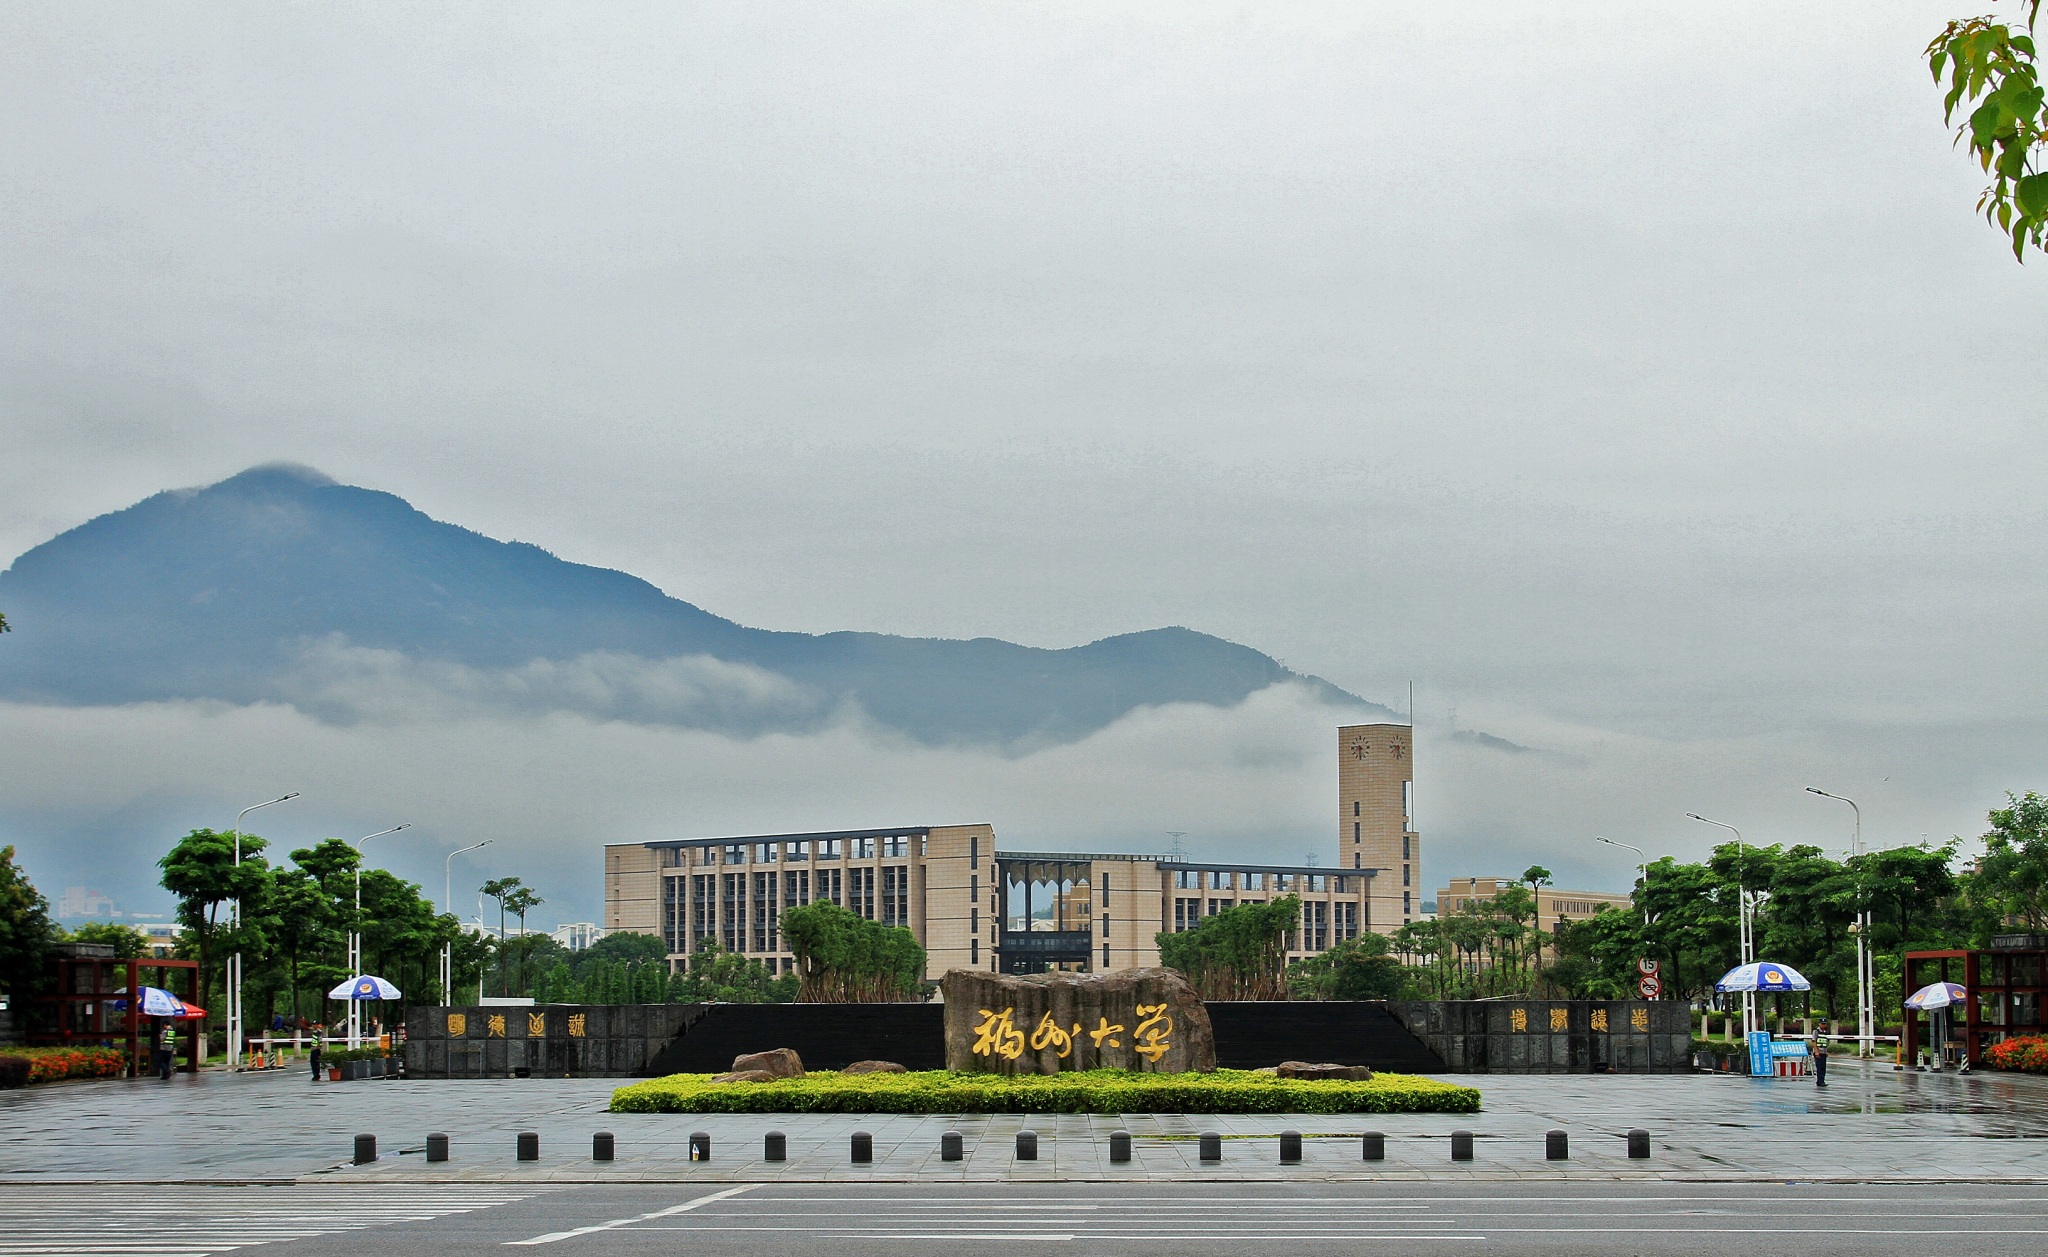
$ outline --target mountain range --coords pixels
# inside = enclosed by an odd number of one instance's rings
[[[1021,747],[1079,739],[1138,707],[1188,702],[1227,706],[1278,682],[1303,684],[1330,702],[1388,718],[1392,713],[1245,646],[1178,626],[1125,634],[1066,649],[1041,649],[1003,641],[914,638],[862,632],[800,633],[741,626],[622,572],[565,561],[532,544],[500,541],[427,516],[393,494],[341,484],[307,468],[269,464],[204,488],[168,491],[85,523],[23,553],[0,577],[0,606],[14,630],[0,646],[0,699],[81,706],[181,699],[290,703],[325,719],[348,722],[439,703],[551,710],[744,734],[811,728],[852,714],[923,743]]]

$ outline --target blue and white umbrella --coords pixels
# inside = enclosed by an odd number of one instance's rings
[[[1796,970],[1789,966],[1775,962],[1758,961],[1731,969],[1716,982],[1716,990],[1722,992],[1802,992],[1811,990],[1811,983]]]
[[[396,999],[401,997],[401,991],[383,978],[370,975],[359,975],[339,984],[328,993],[329,999],[346,1000]]]
[[[1929,1011],[1946,1008],[1963,1002],[1967,995],[1967,989],[1960,984],[1948,982],[1938,982],[1922,988],[1904,1001],[1904,1006],[1911,1009]]]
[[[145,986],[140,988],[140,1010],[143,1016],[178,1018],[185,1018],[200,1015],[204,1010],[198,1010],[169,992],[159,988]],[[116,1011],[126,1011],[129,1003],[125,998],[109,1001],[110,1007]]]

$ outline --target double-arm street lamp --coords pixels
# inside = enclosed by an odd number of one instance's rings
[[[492,840],[483,840],[449,853],[444,865],[444,908],[452,916],[452,861],[455,856],[490,845]],[[442,1003],[444,1007],[451,1003],[452,981],[452,942],[444,944],[441,966],[441,981]]]
[[[1748,965],[1754,961],[1751,899],[1744,883],[1745,863],[1744,843],[1740,830],[1733,826],[1688,811],[1687,818],[1728,830],[1736,835],[1738,850],[1737,878],[1740,964]],[[1755,1011],[1755,996],[1753,991],[1744,991],[1742,995],[1744,1044],[1754,1029]]]
[[[1873,1053],[1875,1023],[1873,998],[1874,986],[1874,969],[1868,941],[1871,927],[1870,915],[1867,907],[1859,909],[1855,928],[1857,948],[1858,1024],[1859,1057],[1868,1058]],[[1855,817],[1855,831],[1852,846],[1852,857],[1864,854],[1860,833],[1860,808],[1853,800],[1813,787],[1806,787],[1808,793],[1850,804]]]
[[[298,797],[298,792],[292,792],[280,797],[244,808],[237,816],[232,830],[234,845],[234,866],[237,871],[237,883],[231,906],[231,920],[236,932],[236,949],[229,958],[226,977],[227,999],[227,1048],[228,1064],[231,1072],[240,1068],[244,1030],[242,999],[242,959],[240,950],[241,898],[238,875],[241,858],[241,824],[247,813]]]
[[[369,840],[397,832],[410,827],[410,823],[404,823],[358,839],[355,844],[359,856],[355,869],[355,916],[349,937],[348,952],[348,967],[351,979],[362,976],[360,921],[361,906],[362,848]],[[348,1042],[351,1049],[359,1047],[361,1039],[360,1012],[361,1001],[351,998],[348,1002]]]

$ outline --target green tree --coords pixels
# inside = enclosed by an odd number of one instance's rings
[[[511,913],[519,919],[520,945],[516,950],[520,959],[518,976],[520,988],[524,990],[525,959],[531,948],[527,945],[526,920],[528,912],[546,902],[529,887],[519,886],[504,894],[500,901],[502,909]]]
[[[2010,238],[2015,257],[2023,262],[2028,243],[2038,250],[2048,249],[2048,175],[2041,157],[2048,152],[2048,113],[2033,34],[2042,0],[2022,0],[2019,28],[1990,16],[1950,21],[1924,50],[1936,84],[1949,80],[1944,102],[1944,121],[1953,125],[1959,107],[1972,106],[1956,133],[1956,144],[1966,146],[1992,179],[1976,203],[1988,222]]]
[[[689,957],[684,970],[669,977],[665,997],[671,1003],[721,1002],[744,1003],[787,1002],[795,998],[800,984],[796,974],[775,975],[759,960],[725,951],[714,940],[704,939]]]
[[[308,957],[333,948],[339,936],[332,924],[332,906],[318,879],[302,867],[279,870],[275,880],[274,902],[278,924],[273,933],[273,941],[286,972],[291,1014],[295,1022],[302,1015],[303,963]],[[306,852],[293,852],[295,859]]]
[[[490,879],[480,887],[480,893],[497,901],[500,911],[501,920],[498,938],[498,957],[501,995],[508,994],[508,980],[506,972],[506,950],[505,946],[508,910],[508,899],[524,884],[518,877]]]
[[[1391,954],[1391,944],[1386,936],[1369,932],[1357,939],[1343,940],[1322,953],[1295,961],[1287,967],[1286,978],[1291,998],[1313,1000],[1386,1000],[1398,997],[1406,978],[1400,961]]]
[[[2048,799],[2031,791],[2022,796],[2007,795],[2007,806],[1989,812],[1990,829],[1982,836],[1986,852],[1967,881],[1964,896],[1979,914],[1979,934],[1995,932],[2011,921],[2033,932],[2048,929]],[[1990,941],[1980,937],[1979,944]]]
[[[1540,968],[1542,961],[1543,940],[1542,923],[1537,917],[1541,886],[1552,884],[1553,876],[1550,870],[1539,865],[1533,865],[1523,871],[1519,880],[1529,888],[1531,921],[1535,931],[1530,940],[1532,946],[1534,966]]]
[[[0,847],[0,990],[13,995],[25,995],[42,988],[46,953],[55,932],[48,913],[48,903],[15,861],[15,847]]]
[[[1204,999],[1274,1000],[1286,998],[1286,937],[1301,926],[1301,899],[1289,894],[1265,903],[1243,903],[1206,917],[1189,930],[1155,934],[1162,965],[1180,971]]]
[[[266,840],[246,832],[240,834],[241,863],[235,864],[235,834],[195,828],[179,841],[159,862],[162,886],[178,899],[177,917],[191,941],[199,966],[199,990],[211,991],[213,958],[237,951],[260,958],[267,951],[260,923],[268,907],[273,875],[263,855]],[[240,904],[240,927],[234,925],[230,906]]]
[[[889,1002],[917,998],[921,991],[928,956],[908,929],[880,925],[826,900],[784,911],[780,920],[784,939],[794,954],[799,978],[799,999],[808,1002]]]
[[[149,949],[148,937],[132,927],[113,922],[89,922],[67,933],[63,941],[95,944],[112,945],[116,959],[124,960],[147,956]]]

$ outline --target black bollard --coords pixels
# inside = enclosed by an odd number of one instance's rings
[[[779,1131],[771,1131],[764,1134],[763,1161],[780,1163],[786,1161],[787,1155],[786,1135]]]
[[[711,1140],[708,1132],[691,1132],[688,1139],[688,1160],[694,1162],[702,1161],[707,1163],[711,1158]]]
[[[1110,1134],[1109,1147],[1109,1158],[1112,1163],[1121,1164],[1130,1162],[1132,1158],[1131,1147],[1131,1136],[1126,1131],[1117,1131]]]
[[[1473,1159],[1473,1133],[1466,1130],[1458,1130],[1451,1133],[1451,1160],[1456,1161],[1469,1161]]]
[[[372,1134],[357,1134],[354,1141],[354,1155],[353,1160],[355,1164],[366,1164],[375,1162],[378,1158],[376,1148],[376,1137]]]
[[[1036,1160],[1038,1156],[1038,1134],[1032,1130],[1024,1130],[1017,1133],[1015,1155],[1018,1160]]]
[[[1567,1132],[1560,1129],[1554,1129],[1546,1132],[1545,1145],[1545,1155],[1547,1160],[1569,1160],[1569,1141]]]
[[[517,1135],[517,1159],[521,1161],[537,1161],[539,1157],[539,1137],[537,1132],[522,1132]]]
[[[1286,1129],[1280,1134],[1279,1157],[1281,1164],[1297,1164],[1302,1160],[1303,1150],[1301,1132]]]
[[[1199,1137],[1199,1159],[1203,1162],[1220,1162],[1222,1158],[1222,1142],[1220,1134],[1216,1132],[1202,1132]]]
[[[1363,1161],[1383,1161],[1385,1157],[1385,1136],[1383,1132],[1369,1131],[1363,1134],[1362,1149]]]
[[[870,1133],[857,1130],[851,1137],[851,1162],[859,1164],[871,1163],[873,1159],[872,1137]]]
[[[604,1131],[593,1134],[593,1148],[592,1157],[594,1161],[609,1162],[615,1160],[615,1138],[612,1132]]]
[[[437,1132],[428,1134],[426,1145],[426,1158],[428,1162],[446,1162],[449,1158],[449,1137],[444,1133]]]
[[[956,1131],[946,1131],[941,1135],[941,1157],[943,1162],[958,1162],[964,1160],[964,1146],[962,1133]]]
[[[1632,1159],[1648,1159],[1650,1155],[1650,1136],[1647,1130],[1636,1128],[1627,1132],[1627,1140],[1628,1156]]]

